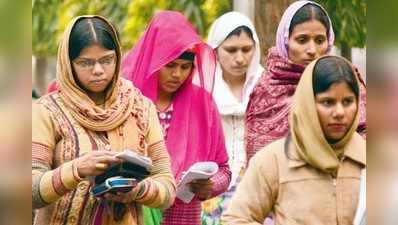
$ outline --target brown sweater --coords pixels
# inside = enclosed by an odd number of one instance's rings
[[[228,209],[222,217],[223,225],[249,225],[262,224],[266,217],[271,212],[274,216],[275,225],[352,225],[358,202],[361,170],[366,164],[365,150],[366,150],[365,142],[359,135],[355,134],[341,161],[336,179],[328,174],[315,169],[302,160],[291,160],[290,158],[297,159],[297,154],[291,146],[289,149],[289,159],[286,155],[284,148],[285,139],[274,142],[257,153],[252,159],[242,181],[233,197]]]

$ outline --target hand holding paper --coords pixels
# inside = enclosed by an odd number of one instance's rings
[[[218,171],[218,167],[217,163],[213,162],[198,162],[194,164],[193,164],[183,176],[180,183],[178,184],[177,191],[177,197],[181,200],[186,203],[188,203],[192,200],[195,195],[191,190],[190,187],[190,183],[195,180],[208,179],[215,175]]]
[[[193,180],[190,184],[189,182],[191,192],[192,192],[196,195],[198,199],[203,201],[208,199],[211,195],[213,189],[214,183],[211,179],[200,179],[196,180]]]

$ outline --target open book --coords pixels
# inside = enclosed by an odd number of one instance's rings
[[[151,165],[152,167],[152,162],[150,158],[148,157],[142,156],[136,153],[135,151],[131,150],[125,150],[122,152],[118,153],[115,157],[122,159],[128,162],[133,163],[140,166],[144,167],[148,170],[150,170]]]
[[[206,179],[210,178],[215,175],[218,171],[218,167],[217,163],[208,161],[204,162],[198,162],[192,165],[185,173],[182,177],[180,182],[178,185],[177,190],[177,194],[176,192],[177,197],[185,203],[190,203],[194,196],[194,193],[190,191],[190,188],[188,184],[194,180],[199,179]]]

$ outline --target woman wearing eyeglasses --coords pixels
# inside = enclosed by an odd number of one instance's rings
[[[143,224],[141,206],[145,205],[156,208],[170,206],[174,200],[175,192],[175,182],[171,173],[169,156],[166,150],[159,121],[153,104],[146,98],[128,81],[119,76],[121,55],[119,42],[116,30],[105,18],[98,16],[83,16],[74,19],[66,29],[58,51],[57,72],[57,90],[42,97],[32,104],[32,201],[34,209],[38,209],[34,221],[36,225],[81,224],[107,225],[112,224]],[[92,184],[88,178],[101,174],[112,164],[120,161],[113,156],[118,152],[126,149],[133,149],[139,154],[151,157],[153,164],[150,177],[142,181],[127,193],[107,194],[101,202],[90,194]]]

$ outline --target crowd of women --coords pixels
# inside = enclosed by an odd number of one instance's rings
[[[163,11],[156,13],[135,46],[123,55],[117,30],[108,19],[98,15],[88,15],[74,18],[65,30],[58,51],[56,80],[49,86],[49,93],[34,101],[32,111],[32,204],[35,212],[34,225],[80,224],[109,225],[113,224],[214,225],[218,224],[335,225],[364,224],[366,210],[363,199],[366,164],[365,146],[366,130],[365,110],[366,102],[366,87],[361,75],[347,59],[329,54],[335,40],[331,20],[323,7],[315,2],[302,0],[292,3],[283,14],[276,33],[276,45],[268,50],[264,68],[260,63],[260,44],[253,23],[241,13],[229,12],[216,19],[210,29],[207,42],[203,41],[186,17],[179,12]],[[94,197],[91,192],[94,176],[102,174],[113,164],[122,161],[114,156],[125,149],[133,149],[139,154],[152,159],[151,175],[126,192],[108,193],[101,197]],[[219,169],[211,178],[194,180],[188,184],[194,198],[188,204],[177,197],[176,192],[185,173],[195,162],[214,161]]]

